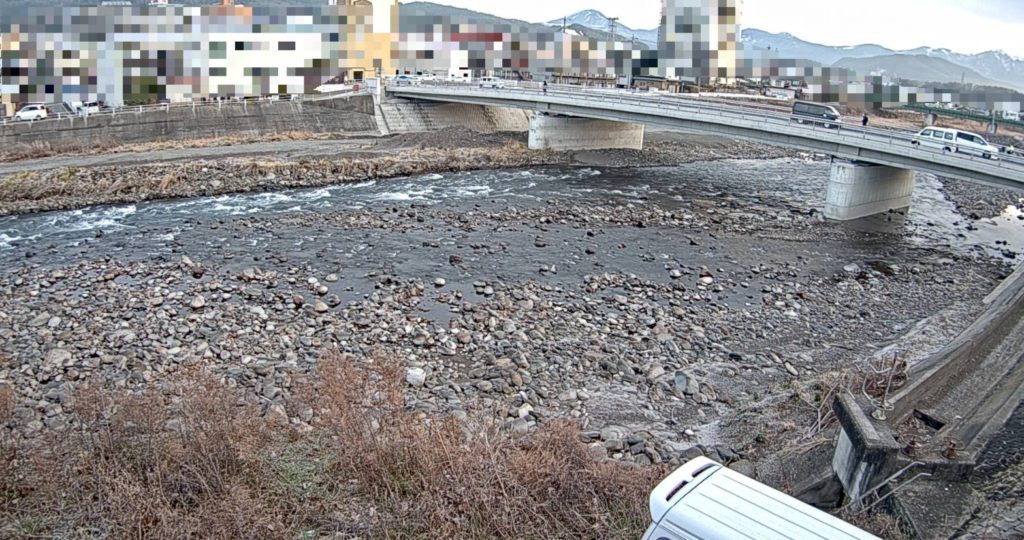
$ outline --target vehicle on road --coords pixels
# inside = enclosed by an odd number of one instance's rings
[[[949,128],[929,127],[921,130],[914,138],[912,142],[914,146],[939,149],[946,152],[961,153],[978,156],[987,159],[999,160],[999,149],[989,143],[981,136],[975,133]]]
[[[831,106],[815,103],[800,101],[793,103],[792,114],[792,120],[801,124],[821,125],[827,128],[839,128],[841,123],[841,116],[837,110]]]
[[[97,101],[91,101],[87,102],[77,102],[73,104],[74,113],[81,115],[95,114],[101,112],[101,104]]]
[[[850,524],[743,475],[705,457],[699,457],[684,464],[656,487],[651,494],[649,504],[653,521],[642,540],[729,540],[738,538],[761,539],[856,540],[878,540],[874,536]]]
[[[393,80],[393,84],[397,86],[415,86],[419,85],[419,79],[414,76],[410,75],[397,75]]]
[[[493,88],[497,89],[504,88],[504,82],[501,78],[486,76],[488,77],[483,77],[479,80],[479,84],[480,88]]]
[[[31,104],[23,107],[15,114],[14,119],[16,121],[32,121],[44,119],[48,117],[48,111],[44,105],[40,104]]]

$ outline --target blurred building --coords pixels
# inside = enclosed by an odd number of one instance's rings
[[[661,75],[669,79],[677,79],[704,84],[713,82],[733,80],[738,77],[737,69],[741,55],[740,38],[740,23],[742,11],[742,0],[662,0],[662,20],[659,32],[659,58]]]
[[[174,100],[307,92],[329,79],[350,80],[392,72],[392,49],[398,24],[398,0],[346,0],[320,7],[281,7],[253,8],[222,0],[221,5],[194,7],[155,4],[139,7],[118,5],[54,8],[31,8],[21,13],[0,13],[0,100],[6,103],[41,102],[45,103],[99,100],[115,104],[151,103],[161,99]]]

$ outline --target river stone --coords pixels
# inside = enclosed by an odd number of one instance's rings
[[[426,373],[424,369],[417,367],[412,367],[407,370],[406,377],[406,381],[410,386],[417,387],[422,387],[425,383],[426,377]]]
[[[683,371],[677,371],[674,376],[674,381],[678,390],[686,395],[695,395],[699,393],[699,383],[693,375]]]
[[[69,351],[62,349],[53,349],[48,352],[45,359],[45,363],[50,366],[59,367],[64,365],[72,359],[72,355]]]
[[[202,295],[196,295],[189,304],[194,309],[200,309],[206,306],[206,298]]]

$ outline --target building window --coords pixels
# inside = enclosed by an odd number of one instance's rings
[[[210,42],[209,46],[211,59],[226,59],[227,43],[225,42]]]
[[[241,41],[238,41],[234,43],[234,50],[238,51],[242,51],[246,50],[246,43]]]
[[[227,75],[226,71],[226,67],[211,67],[209,73],[210,76],[215,77],[222,77]]]
[[[296,51],[296,43],[291,41],[285,41],[283,42],[279,42],[278,46],[278,50],[283,51]]]

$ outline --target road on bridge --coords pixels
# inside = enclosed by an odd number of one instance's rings
[[[732,104],[720,100],[688,99],[669,94],[641,93],[624,90],[567,86],[550,86],[545,92],[534,83],[503,88],[481,88],[467,84],[433,83],[413,86],[388,86],[388,95],[403,98],[527,109],[542,113],[640,124],[684,131],[711,133],[827,154],[843,159],[913,170],[1024,191],[1024,159],[1018,156],[1002,156],[998,159],[986,159],[976,156],[918,147],[912,144],[914,132],[841,124],[838,129],[794,122],[792,115],[764,106]]]

